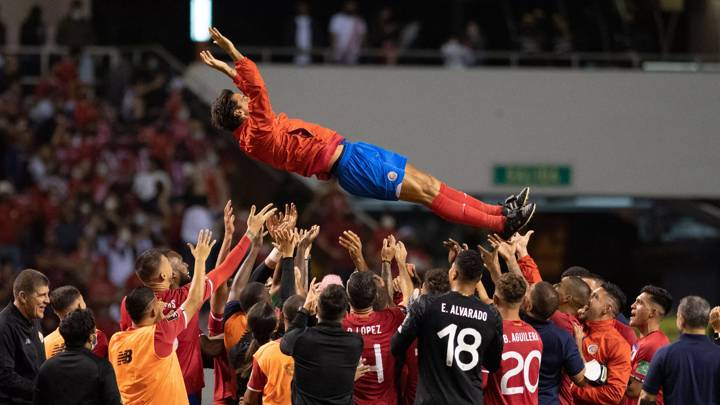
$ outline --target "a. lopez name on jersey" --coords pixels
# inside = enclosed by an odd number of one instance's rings
[[[465,317],[474,319],[478,320],[487,321],[487,312],[481,310],[470,308],[465,307],[457,305],[451,304],[448,311],[446,303],[441,303],[441,311],[444,313],[448,313],[453,315]]]

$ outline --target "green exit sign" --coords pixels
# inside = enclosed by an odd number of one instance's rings
[[[535,186],[565,187],[571,185],[571,167],[559,165],[495,165],[493,177],[494,185],[521,186],[529,185]]]

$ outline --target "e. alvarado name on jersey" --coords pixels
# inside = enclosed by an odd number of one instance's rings
[[[465,317],[474,319],[478,320],[487,321],[487,313],[483,311],[471,308],[464,307],[452,304],[451,303],[450,308],[448,311],[446,303],[441,303],[441,311],[444,313],[448,313],[453,315]]]

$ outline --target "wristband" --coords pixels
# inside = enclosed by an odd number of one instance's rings
[[[247,231],[246,229],[246,235],[248,235],[248,238],[251,240],[255,239],[256,235],[255,233],[248,229]]]
[[[270,262],[277,263],[279,260],[281,255],[278,249],[274,247],[270,254],[266,257],[265,262],[272,261]]]

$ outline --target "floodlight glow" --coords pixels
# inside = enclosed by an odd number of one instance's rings
[[[208,27],[212,26],[212,0],[190,0],[190,36],[192,41],[197,42],[205,42],[210,40],[210,35],[208,31]]]

